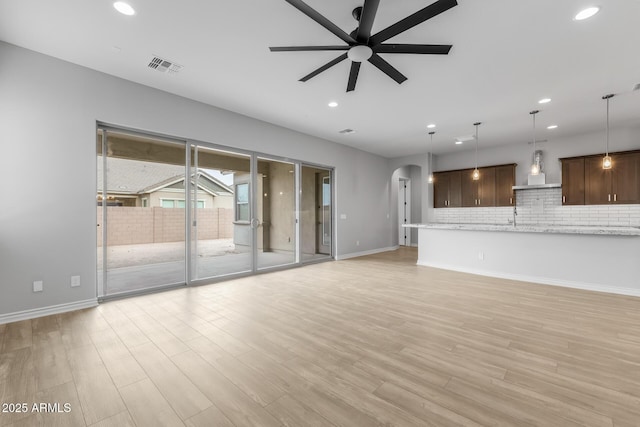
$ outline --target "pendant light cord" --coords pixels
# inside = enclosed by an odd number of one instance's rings
[[[475,167],[477,170],[477,166],[478,148],[478,125],[476,125],[476,133],[475,137],[476,141],[475,160]]]
[[[435,133],[435,131],[431,131],[430,133],[429,131],[430,138],[429,157],[429,171],[430,175],[433,175],[432,164],[432,158],[433,140],[433,136]]]
[[[535,160],[536,142],[536,131],[535,133],[536,127],[536,115],[534,112],[533,117],[533,142],[534,158],[534,162]]]
[[[536,142],[536,114],[539,113],[539,110],[534,110],[529,113],[533,116],[533,144],[534,158],[534,162],[535,162]]]
[[[474,125],[476,129],[475,132],[476,145],[475,162],[475,168],[477,171],[478,155],[478,146],[479,142],[478,135],[478,128],[481,123],[482,122],[475,122]]]
[[[603,159],[603,169],[611,169],[612,165],[612,161],[609,155],[609,141],[610,137],[609,132],[609,104],[610,99],[615,95],[613,94],[609,94],[602,97],[602,99],[606,100],[606,126],[605,151],[605,155]]]
[[[607,96],[606,99],[606,156],[608,156],[609,138],[609,101],[611,96]]]

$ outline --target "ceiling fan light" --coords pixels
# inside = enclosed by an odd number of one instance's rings
[[[365,45],[359,45],[353,47],[349,49],[347,55],[350,60],[354,62],[363,62],[367,60],[372,56],[373,52],[371,48]]]

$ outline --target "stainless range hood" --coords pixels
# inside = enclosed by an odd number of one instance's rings
[[[513,185],[512,190],[519,190],[538,189],[543,189],[560,188],[562,184],[556,183],[554,184],[548,184],[528,185],[514,186]]]

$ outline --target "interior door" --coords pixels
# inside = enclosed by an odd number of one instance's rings
[[[411,224],[411,184],[410,179],[402,178],[399,180],[398,197],[398,203],[399,245],[404,246],[411,246],[411,229],[402,226],[405,224]]]

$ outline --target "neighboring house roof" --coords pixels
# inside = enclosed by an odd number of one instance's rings
[[[185,166],[149,162],[108,157],[107,162],[107,192],[122,194],[140,194],[151,193],[166,188],[184,188],[184,178]],[[233,194],[232,188],[228,186],[202,169],[198,169],[198,187],[214,195],[229,195]],[[103,191],[103,183],[102,162],[100,157],[98,164],[97,188],[99,192]]]

